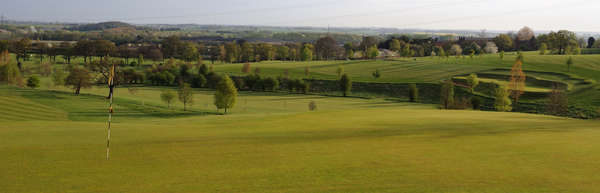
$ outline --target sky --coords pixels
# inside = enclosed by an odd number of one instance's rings
[[[115,0],[3,0],[0,11],[7,19],[25,21],[68,22],[84,22],[121,21],[137,24],[207,24],[240,25],[338,27],[388,27],[404,29],[443,29],[515,31],[524,26],[528,26],[535,30],[544,31],[564,29],[582,32],[600,32],[600,20],[597,15],[600,10],[600,1],[596,0],[439,0],[280,0]]]

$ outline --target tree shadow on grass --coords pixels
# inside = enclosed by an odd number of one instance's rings
[[[108,114],[108,108],[109,100],[102,96],[91,94],[83,94],[75,95],[71,93],[62,91],[36,90],[17,90],[24,97],[35,102],[56,108],[67,112],[70,120],[77,121],[105,121]],[[122,118],[136,119],[149,118],[173,118],[199,116],[218,115],[218,113],[214,112],[195,110],[184,111],[169,109],[163,106],[148,104],[142,104],[142,102],[136,100],[120,98],[114,98],[115,116]]]

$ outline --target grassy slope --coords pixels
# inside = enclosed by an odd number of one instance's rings
[[[252,68],[261,68],[261,73],[265,76],[280,76],[287,69],[291,77],[300,78],[305,78],[305,68],[309,65],[312,78],[321,79],[337,79],[336,69],[343,65],[345,73],[349,74],[354,81],[371,82],[430,82],[435,83],[459,75],[465,75],[470,73],[483,72],[489,73],[491,69],[501,69],[510,70],[516,58],[516,53],[507,53],[503,61],[496,55],[489,55],[477,56],[472,59],[451,57],[447,59],[432,57],[412,59],[402,59],[381,61],[327,61],[305,62],[283,62],[279,61],[255,63],[251,64]],[[576,81],[564,78],[569,76],[586,80],[600,81],[600,55],[582,55],[572,56],[575,62],[569,73],[567,70],[566,61],[569,56],[547,55],[540,55],[536,52],[525,52],[525,61],[523,68],[534,76],[549,80],[568,83],[570,90],[569,97],[570,103],[584,108],[591,104],[596,108],[600,107],[595,101],[600,101],[600,91],[597,84],[579,86],[574,84],[582,83],[581,79]],[[241,71],[243,64],[218,64],[213,68],[218,72],[238,75],[242,75]],[[383,76],[376,80],[370,75],[378,68]],[[534,88],[527,88],[534,91],[547,91],[553,88]],[[561,76],[553,75],[560,72]]]
[[[339,66],[343,66],[345,71],[356,81],[399,82],[435,82],[450,77],[461,74],[465,74],[498,68],[510,69],[514,63],[516,57],[515,53],[507,53],[503,61],[496,55],[489,55],[477,56],[472,59],[467,58],[463,59],[459,59],[452,57],[448,59],[442,59],[438,57],[432,57],[412,59],[408,59],[369,61],[326,61],[304,62],[289,62],[275,61],[269,62],[251,63],[252,68],[258,67],[261,68],[261,74],[269,76],[278,76],[283,74],[284,70],[288,69],[291,77],[305,77],[304,72],[306,66],[310,66],[311,76],[318,79],[337,79],[336,71]],[[568,56],[539,55],[534,52],[527,52],[525,55],[525,62],[523,66],[525,70],[529,70],[545,72],[555,72],[572,74],[591,79],[600,80],[600,55],[583,55],[573,56],[575,63],[572,68],[571,72],[567,72],[567,67],[565,64]],[[217,64],[213,67],[217,72],[221,72],[240,75],[243,64]],[[371,74],[378,68],[383,75],[380,79],[374,80]]]
[[[525,114],[465,111],[441,111],[429,106],[373,100],[331,98],[304,96],[262,96],[255,94],[244,94],[240,100],[247,99],[246,107],[235,109],[235,114],[227,116],[188,116],[177,110],[167,110],[157,101],[158,89],[143,90],[137,95],[128,95],[121,89],[117,95],[139,103],[142,98],[165,113],[179,118],[161,119],[145,111],[136,111],[140,116],[123,116],[131,110],[125,107],[117,108],[117,123],[113,128],[112,161],[104,161],[105,123],[92,121],[107,118],[101,114],[86,118],[93,122],[79,120],[78,114],[85,114],[84,105],[105,103],[99,95],[86,95],[89,100],[81,100],[67,93],[58,92],[3,89],[3,96],[22,102],[0,107],[5,112],[34,105],[44,105],[46,111],[55,111],[64,118],[54,121],[2,121],[0,125],[0,156],[0,192],[597,192],[600,168],[596,164],[600,154],[600,146],[596,140],[600,135],[598,121],[585,121]],[[65,98],[55,100],[55,107],[34,96],[44,96],[48,93],[53,93]],[[321,110],[307,113],[307,102],[315,99]],[[198,91],[197,100],[210,99],[209,91]],[[75,110],[60,107],[66,104],[71,104]],[[289,99],[285,109],[282,105],[283,99]]]
[[[339,66],[343,66],[346,73],[348,73],[354,81],[373,82],[431,82],[435,83],[455,76],[478,72],[489,72],[494,69],[506,69],[510,70],[516,57],[516,53],[507,53],[503,61],[496,55],[489,55],[477,56],[472,59],[451,57],[447,59],[436,57],[431,57],[412,59],[400,59],[388,61],[329,61],[295,62],[270,61],[251,64],[252,68],[259,67],[263,76],[281,76],[287,69],[291,77],[300,78],[305,78],[305,67],[310,66],[310,77],[318,79],[337,79],[336,71]],[[532,75],[550,80],[568,83],[570,90],[570,103],[585,107],[600,101],[600,90],[596,89],[599,84],[581,86],[573,85],[582,82],[565,79],[545,72],[558,73],[583,79],[600,81],[600,55],[582,55],[572,56],[575,62],[570,72],[567,72],[566,60],[570,56],[546,55],[540,55],[536,52],[525,52],[525,62],[523,66],[526,71],[535,71]],[[214,70],[218,72],[237,75],[242,75],[241,71],[243,64],[231,64],[215,63]],[[25,66],[35,73],[40,60],[34,57],[31,62],[26,62]],[[376,80],[371,75],[376,69],[380,70],[382,77]],[[156,62],[146,59],[144,65],[149,65]],[[73,62],[83,62],[82,58],[77,58]],[[595,109],[600,105],[593,105]],[[58,62],[62,61],[59,56]]]

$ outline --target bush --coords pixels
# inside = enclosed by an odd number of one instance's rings
[[[250,89],[255,89],[255,87],[257,88],[261,81],[262,81],[260,75],[255,74],[251,74],[244,77],[244,79],[245,86],[246,86]]]
[[[302,91],[303,94],[308,94],[310,90],[310,84],[306,82],[302,81],[301,83]]]
[[[512,111],[512,102],[509,97],[510,95],[510,93],[506,87],[507,86],[501,86],[495,89],[495,101],[494,106],[497,111],[503,111],[507,112],[508,111]]]
[[[482,99],[479,97],[472,97],[471,100],[471,104],[473,109],[476,110],[480,109],[482,104]]]
[[[130,61],[130,66],[137,66],[137,62],[136,61],[132,61],[131,63]]]
[[[340,89],[343,93],[344,98],[345,97],[349,95],[351,91],[352,86],[352,82],[350,78],[347,74],[343,74],[341,78],[340,79]]]
[[[27,87],[34,89],[39,87],[40,85],[40,79],[36,76],[32,76],[28,78],[27,83]]]
[[[201,88],[205,86],[207,82],[207,80],[205,76],[201,74],[196,74],[198,75],[194,75],[194,78],[193,76],[191,86],[194,88]]]
[[[315,101],[310,101],[308,105],[309,111],[316,111],[317,109],[317,105]]]
[[[409,87],[409,96],[410,102],[417,102],[418,100],[419,91],[416,85],[417,84],[410,84]]]
[[[279,81],[277,79],[270,77],[266,78],[262,81],[263,88],[267,91],[276,91],[279,87]]]
[[[380,78],[381,76],[381,74],[379,70],[377,68],[376,71],[372,73],[372,76],[376,79]]]
[[[295,90],[300,93],[307,94],[309,91],[309,87],[310,87],[309,83],[306,82],[299,79],[297,79],[293,82],[295,82]]]
[[[216,86],[221,79],[222,77],[217,74],[213,72],[209,72],[206,77],[207,80],[206,87],[211,88],[216,88]]]
[[[243,78],[237,77],[232,79],[234,80],[233,81],[235,86],[238,90],[244,88],[245,86],[245,82]]]

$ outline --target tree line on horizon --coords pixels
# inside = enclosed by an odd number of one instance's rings
[[[86,63],[96,57],[110,56],[123,58],[125,64],[140,64],[146,59],[162,62],[167,59],[174,58],[190,62],[203,58],[213,62],[218,61],[232,63],[257,62],[270,60],[293,61],[364,59],[374,59],[380,56],[382,50],[388,50],[396,56],[402,57],[451,56],[490,54],[512,51],[532,51],[539,50],[543,54],[580,54],[582,48],[591,48],[600,47],[592,36],[587,41],[577,38],[574,32],[563,30],[537,35],[528,27],[524,27],[516,33],[501,34],[493,38],[474,38],[460,37],[455,41],[440,41],[436,38],[415,39],[405,35],[397,36],[392,36],[384,40],[376,36],[367,36],[357,43],[350,43],[340,44],[331,36],[324,36],[314,42],[296,43],[290,42],[276,43],[252,42],[241,40],[216,44],[207,44],[191,41],[184,41],[178,36],[170,36],[155,44],[122,44],[118,45],[108,40],[99,39],[95,40],[80,40],[75,43],[65,42],[54,44],[43,42],[35,42],[26,38],[10,40],[0,40],[0,51],[7,50],[17,55],[17,61],[31,59],[32,54],[37,55],[41,62],[46,55],[50,60],[56,60],[56,56],[61,56],[68,64],[74,57],[82,57]]]

